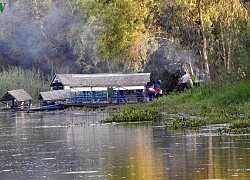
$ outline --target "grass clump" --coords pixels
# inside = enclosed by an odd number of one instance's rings
[[[162,115],[160,111],[155,108],[149,108],[139,109],[127,108],[125,109],[111,117],[107,118],[104,122],[130,122],[147,121],[158,121],[162,119]]]

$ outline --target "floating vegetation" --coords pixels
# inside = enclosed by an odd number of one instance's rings
[[[130,108],[126,108],[128,109],[125,109],[120,112],[112,117],[107,118],[104,122],[128,122],[145,121],[158,121],[162,119],[162,115],[160,111],[154,108],[136,109]]]
[[[84,106],[82,107],[72,107],[74,106],[70,107],[66,109],[64,109],[65,112],[74,111],[88,111],[91,109],[89,108]]]
[[[175,118],[172,123],[172,127],[177,128],[175,129],[184,128],[196,128],[200,127],[204,125],[206,125],[206,123],[205,119],[189,119],[185,117],[177,117],[179,118]]]
[[[218,133],[223,134],[249,134],[250,132],[250,121],[248,120],[238,120],[240,121],[235,121],[228,127],[220,128],[218,129]]]

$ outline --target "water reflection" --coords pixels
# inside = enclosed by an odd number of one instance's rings
[[[63,112],[11,113],[1,112],[0,117],[0,179],[50,179],[54,180],[83,179],[194,179],[250,179],[250,163],[248,162],[250,146],[248,136],[236,137],[238,136],[222,136],[212,133],[213,126],[200,131],[192,131],[180,132],[167,130],[163,127],[133,126],[127,126],[115,124],[101,124],[100,121],[108,116],[106,113],[88,112],[81,113],[77,112]]]

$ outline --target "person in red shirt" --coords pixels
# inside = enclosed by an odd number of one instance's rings
[[[160,86],[161,84],[161,80],[158,80],[154,87],[155,93],[155,98],[158,99],[160,95],[161,90]]]

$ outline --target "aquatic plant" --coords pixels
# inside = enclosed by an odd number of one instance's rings
[[[177,128],[175,129],[182,128],[197,128],[202,126],[206,124],[206,123],[205,119],[189,119],[185,117],[177,117],[179,118],[175,118],[172,123],[172,127]]]
[[[250,127],[250,121],[248,120],[241,120],[237,121],[232,122],[231,126],[230,124],[230,128],[233,128],[231,129],[236,128],[246,128]]]
[[[220,128],[218,129],[218,133],[223,134],[249,134],[250,132],[250,121],[248,120],[241,120],[237,121],[232,122],[232,124],[228,127]]]
[[[69,107],[63,110],[66,112],[71,111],[87,111],[94,110],[92,108],[88,107],[75,107],[71,106],[73,107]]]
[[[157,121],[162,119],[162,115],[159,110],[158,110],[155,108],[135,109],[131,108],[127,108],[125,109],[111,117],[107,118],[104,122],[128,122],[145,121]]]

